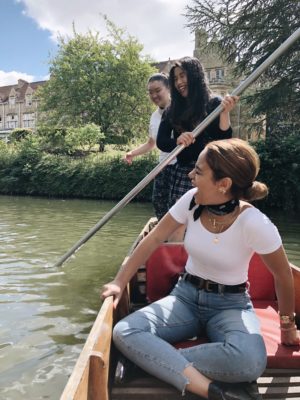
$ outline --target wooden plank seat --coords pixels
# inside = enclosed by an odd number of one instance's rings
[[[263,376],[258,381],[259,390],[264,399],[300,399],[300,350],[299,346],[284,347],[280,342],[280,335],[278,309],[273,277],[259,256],[255,254],[250,261],[249,272],[250,293],[256,312],[261,323],[261,327],[266,346],[268,359],[267,368]],[[157,300],[169,293],[176,282],[180,273],[182,273],[187,257],[186,251],[181,243],[164,243],[153,253],[146,263],[145,267],[139,271],[140,279],[134,282],[136,288],[132,287],[133,298],[137,298],[138,305],[133,305],[134,309]],[[112,399],[136,399],[141,398],[146,399],[149,392],[149,399],[178,399],[182,398],[180,393],[170,386],[143,372],[135,370],[131,378],[119,385],[114,386],[112,392]],[[174,344],[175,347],[188,347],[208,341],[204,337]],[[190,400],[199,398],[187,392],[185,399]],[[140,295],[134,292],[139,285]],[[141,389],[144,396],[141,397]]]

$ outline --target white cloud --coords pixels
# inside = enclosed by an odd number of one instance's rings
[[[25,14],[35,20],[40,28],[50,31],[53,41],[57,38],[58,34],[72,36],[73,22],[77,32],[83,33],[89,30],[100,32],[104,37],[106,33],[105,24],[102,15],[106,16],[119,27],[126,29],[128,33],[137,38],[144,46],[144,53],[148,54],[158,61],[177,58],[193,54],[194,44],[194,37],[185,26],[186,20],[182,13],[189,0],[88,0],[18,0],[25,5]]]
[[[18,79],[22,79],[28,82],[33,82],[34,80],[34,76],[30,75],[29,75],[25,73],[14,71],[7,72],[0,70],[0,78],[1,86],[3,86],[14,85],[18,83]]]

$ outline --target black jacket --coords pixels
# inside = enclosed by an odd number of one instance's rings
[[[199,134],[194,143],[181,151],[177,156],[177,161],[179,165],[184,166],[196,162],[200,153],[208,142],[221,139],[227,139],[232,137],[232,129],[231,127],[225,131],[221,130],[219,126],[220,119],[218,115],[203,132]],[[159,128],[156,143],[159,149],[165,152],[170,152],[177,147],[176,140],[182,132],[179,132],[173,127],[169,117],[168,108],[163,114]],[[220,97],[215,97],[210,100],[207,109],[207,114],[209,114],[220,105],[221,101]],[[185,127],[186,132],[190,131],[191,132],[194,128],[187,123]]]

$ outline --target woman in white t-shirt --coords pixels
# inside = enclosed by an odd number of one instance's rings
[[[288,345],[299,344],[299,337],[294,319],[294,294],[292,273],[277,229],[269,219],[249,202],[265,197],[268,191],[266,185],[255,180],[259,170],[259,157],[250,145],[238,138],[210,142],[200,154],[194,169],[190,174],[194,188],[181,197],[154,229],[140,244],[119,271],[114,281],[104,286],[102,297],[114,296],[116,306],[129,280],[155,249],[176,229],[184,223],[187,227],[184,242],[188,255],[185,271],[170,295],[124,318],[114,327],[114,341],[117,347],[131,360],[149,373],[172,384],[183,393],[187,390],[211,400],[241,400],[262,399],[258,392],[251,392],[251,382],[256,380],[264,371],[266,364],[266,352],[258,321],[247,288],[248,266],[254,251],[259,254],[274,276],[282,329],[282,343]],[[211,343],[178,350],[169,344],[200,335],[203,330],[209,338]]]
[[[148,141],[125,154],[124,161],[131,165],[134,158],[152,151],[156,146],[157,135],[163,112],[165,108],[169,105],[170,99],[169,83],[168,78],[164,73],[155,73],[149,78],[147,86],[150,99],[158,108],[152,113],[150,120]],[[176,157],[158,174],[154,180],[152,198],[152,202],[157,219],[160,220],[168,211],[170,207],[170,177],[176,161]],[[163,161],[169,154],[160,150],[159,155],[159,162]]]

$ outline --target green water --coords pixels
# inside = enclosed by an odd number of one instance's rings
[[[151,204],[129,204],[100,230],[94,237],[90,239],[64,267],[54,268],[53,264],[68,250],[104,215],[116,204],[109,202],[78,200],[50,200],[37,198],[0,196],[0,396],[0,400],[41,399],[58,400],[98,311],[100,305],[99,292],[102,285],[112,278],[134,240],[153,212]],[[300,266],[300,217],[272,212],[269,216],[279,226],[290,260]]]

